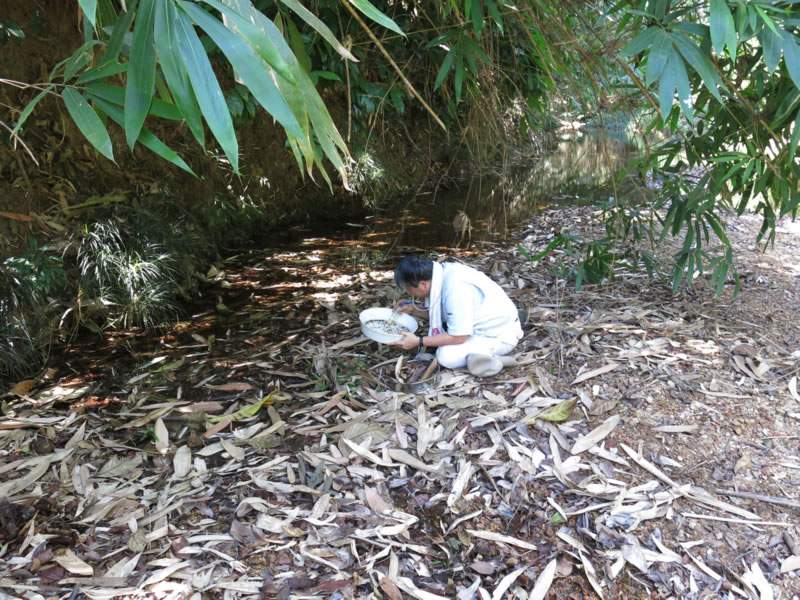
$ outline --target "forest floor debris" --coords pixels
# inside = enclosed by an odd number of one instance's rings
[[[480,380],[465,372],[441,370],[414,394],[396,390],[409,377],[408,355],[363,337],[357,314],[368,306],[389,306],[398,296],[391,283],[391,265],[375,261],[372,250],[328,245],[232,257],[209,276],[216,308],[194,316],[158,340],[143,340],[131,332],[75,346],[39,379],[14,383],[2,400],[0,486],[0,598],[386,598],[390,599],[701,598],[796,599],[800,597],[800,429],[798,292],[800,225],[781,222],[775,248],[763,254],[755,247],[756,217],[747,215],[729,225],[742,280],[742,293],[715,298],[704,278],[675,296],[659,281],[621,271],[613,281],[576,292],[556,274],[559,251],[533,265],[522,256],[517,243],[534,255],[562,231],[589,236],[600,229],[595,212],[587,207],[538,214],[512,242],[452,253],[505,285],[530,317],[517,354],[520,365]]]

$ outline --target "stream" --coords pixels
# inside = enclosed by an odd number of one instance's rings
[[[384,209],[366,218],[363,223],[347,223],[324,233],[307,229],[302,231],[311,237],[321,235],[351,242],[359,241],[365,246],[389,256],[401,248],[417,248],[421,250],[443,250],[488,244],[505,240],[509,234],[538,212],[566,206],[598,204],[612,197],[630,201],[643,187],[630,175],[617,179],[627,163],[639,153],[636,141],[623,130],[608,131],[606,136],[595,130],[564,131],[547,154],[531,165],[516,167],[507,174],[466,177],[458,187],[397,199],[391,209]]]

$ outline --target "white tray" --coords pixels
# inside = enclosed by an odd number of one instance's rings
[[[394,341],[398,341],[402,339],[402,335],[398,334],[388,334],[372,329],[365,324],[369,321],[378,320],[387,320],[392,316],[393,310],[390,308],[376,307],[363,310],[359,315],[362,333],[369,338],[380,343],[386,343]],[[418,324],[415,318],[410,315],[403,313],[396,313],[393,320],[413,333],[417,330]]]

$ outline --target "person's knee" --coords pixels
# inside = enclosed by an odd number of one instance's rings
[[[436,355],[439,365],[445,368],[460,368],[466,366],[466,357],[455,344],[452,346],[442,346],[437,349]]]

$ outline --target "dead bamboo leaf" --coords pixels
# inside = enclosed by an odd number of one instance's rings
[[[667,425],[663,426],[654,427],[654,431],[662,432],[667,433],[690,433],[694,432],[698,429],[698,425]]]
[[[402,592],[398,586],[388,577],[381,575],[379,579],[379,585],[382,591],[392,600],[403,600]]]
[[[485,531],[466,529],[467,533],[476,537],[490,541],[508,544],[530,550],[535,550],[538,548],[535,545],[513,537],[489,531]]]
[[[384,499],[375,489],[368,486],[364,486],[365,499],[372,510],[379,514],[383,513],[383,512],[392,510],[392,506],[384,500]]]
[[[781,564],[781,573],[785,573],[790,572],[796,570],[800,570],[800,556],[793,555],[786,558]]]
[[[619,367],[621,363],[610,363],[604,366],[582,374],[572,381],[570,385],[574,385],[595,377],[609,372]]]
[[[500,600],[519,576],[527,567],[527,565],[520,567],[505,576],[495,588],[492,594],[492,600]]]
[[[544,600],[551,586],[555,576],[558,563],[557,559],[552,559],[541,572],[529,594],[528,600]]]
[[[191,450],[188,446],[184,445],[178,448],[173,458],[173,465],[175,476],[179,478],[183,478],[187,476],[191,470],[192,464],[192,459]]]
[[[341,440],[356,454],[370,461],[379,466],[388,467],[396,466],[391,463],[385,461],[370,451],[346,438],[342,437]]]
[[[209,438],[218,433],[224,429],[232,423],[232,418],[227,417],[214,424],[210,427],[204,432],[204,437]]]
[[[232,421],[249,419],[255,416],[259,411],[263,405],[271,396],[267,396],[256,402],[246,405],[235,413],[226,415],[221,415],[207,418],[210,423],[216,423],[225,420],[232,420]]]
[[[522,422],[523,424],[530,425],[534,423],[538,419],[553,422],[562,422],[568,419],[577,404],[577,398],[571,398],[561,402],[556,405],[541,411],[533,415],[526,417]]]
[[[760,595],[760,600],[773,600],[774,598],[772,587],[764,575],[757,561],[753,563],[750,568],[745,570],[741,578],[742,582],[748,584],[757,589]]]
[[[462,495],[464,490],[467,486],[472,475],[475,469],[473,465],[469,460],[464,460],[458,474],[453,482],[450,493],[447,499],[447,507],[453,512],[459,513],[459,511],[454,510],[454,507]]]
[[[254,389],[251,384],[244,382],[230,382],[232,383],[221,384],[217,385],[207,384],[203,387],[214,390],[221,391],[246,391]]]
[[[579,552],[579,556],[584,569],[584,572],[592,587],[600,598],[602,600],[604,600],[602,589],[597,579],[595,570],[593,565],[589,559],[585,556],[583,552]]]
[[[798,395],[797,386],[797,377],[793,376],[790,380],[788,386],[789,391],[792,396],[796,401],[800,402],[800,395]]]
[[[60,549],[54,553],[53,560],[67,571],[74,574],[84,576],[93,576],[94,572],[92,567],[81,559],[70,549]]]
[[[412,596],[418,600],[451,600],[446,597],[428,592],[417,587],[414,583],[411,578],[403,577],[398,577],[395,583],[403,592]]]
[[[389,457],[393,460],[403,463],[416,469],[432,473],[438,474],[440,471],[439,465],[435,467],[421,461],[402,450],[396,449],[388,449]]]
[[[169,433],[167,428],[162,419],[158,418],[154,426],[155,444],[156,449],[159,453],[163,454],[167,453],[169,446]]]
[[[576,441],[571,450],[572,455],[580,454],[593,446],[603,439],[613,431],[620,421],[620,415],[613,415],[592,431],[581,437]]]

